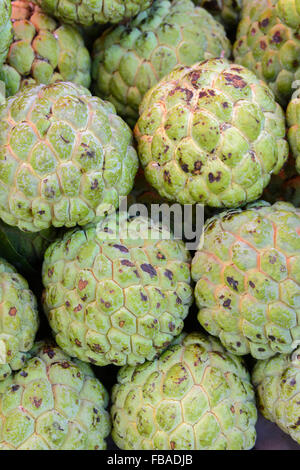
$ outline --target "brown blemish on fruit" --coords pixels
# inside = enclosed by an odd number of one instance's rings
[[[172,281],[173,279],[173,275],[172,271],[171,271],[167,269],[164,273],[164,277],[165,276],[170,280]]]
[[[236,291],[238,291],[238,286],[239,282],[232,277],[227,277],[226,279],[230,287],[231,287]]]
[[[237,89],[242,89],[246,87],[247,85],[247,84],[243,79],[243,78],[238,75],[232,74],[230,72],[226,72],[225,74],[224,72],[224,77],[227,83],[227,85],[232,85]]]
[[[81,311],[83,307],[81,306],[83,305],[79,304],[74,308],[74,310],[72,311],[77,312]]]
[[[125,246],[117,244],[114,244],[113,247],[117,249],[123,253],[129,253],[129,251]]]
[[[88,282],[86,279],[85,281],[81,279],[80,278],[78,285],[79,290],[81,291],[86,288],[87,284],[88,286]]]
[[[16,307],[11,307],[9,311],[9,316],[15,317],[17,313],[17,311]]]
[[[76,346],[81,347],[82,346],[81,342],[77,339],[75,339],[75,342]]]
[[[121,264],[128,267],[134,267],[135,265],[130,261],[126,259],[122,260],[121,259]]]
[[[42,398],[38,399],[37,397],[33,397],[32,400],[33,404],[36,408],[40,408],[40,407],[42,403]]]

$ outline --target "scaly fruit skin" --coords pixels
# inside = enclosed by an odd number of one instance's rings
[[[127,450],[234,450],[252,449],[256,437],[255,426],[257,416],[254,395],[249,376],[240,359],[226,352],[218,340],[200,333],[188,334],[179,344],[172,345],[157,360],[135,367],[128,366],[121,369],[118,376],[118,384],[113,387],[111,413],[113,424],[112,437],[119,448]]]
[[[118,113],[132,126],[136,123],[138,116],[138,108],[145,93],[178,64],[190,65],[208,58],[222,56],[229,57],[231,52],[231,46],[223,28],[206,10],[194,6],[190,0],[163,1],[157,0],[150,9],[142,13],[127,25],[120,25],[107,31],[95,42],[93,57],[93,78],[97,95],[112,102],[116,107]]]
[[[238,28],[237,37],[234,47],[234,53],[235,61],[255,72],[259,78],[267,82],[275,94],[277,101],[285,107],[288,103],[293,91],[293,82],[300,79],[300,64],[299,60],[300,50],[300,40],[298,31],[300,26],[300,5],[298,0],[249,0],[244,2],[241,21]]]
[[[46,342],[36,343],[31,353],[31,357],[21,371],[15,374],[13,378],[5,384],[3,392],[0,396],[0,450],[99,450],[107,448],[105,440],[110,431],[110,422],[108,413],[105,409],[108,403],[108,395],[104,387],[95,377],[90,367],[76,360],[71,359],[56,346]]]
[[[138,166],[138,159],[132,143],[132,134],[129,128],[121,118],[116,115],[113,105],[91,96],[90,92],[81,86],[66,82],[59,82],[47,86],[43,85],[26,87],[13,97],[7,99],[5,104],[0,107],[0,217],[9,225],[17,226],[22,230],[35,232],[48,228],[52,225],[56,227],[82,225],[98,220],[106,214],[118,207],[120,196],[125,196],[130,192]]]
[[[161,196],[185,204],[201,203],[214,207],[237,207],[260,198],[264,188],[269,184],[271,174],[279,172],[288,156],[288,144],[285,139],[285,120],[282,109],[275,101],[271,90],[249,70],[221,59],[212,59],[190,67],[179,66],[146,94],[140,108],[140,117],[135,128],[135,133],[138,143],[138,152],[148,180]]]
[[[196,283],[195,294],[199,310],[198,319],[202,326],[211,334],[219,337],[224,347],[233,353],[239,355],[251,353],[254,358],[265,359],[278,353],[290,353],[295,347],[295,342],[300,340],[300,325],[299,321],[300,301],[300,210],[288,203],[279,202],[271,206],[264,201],[241,210],[227,211],[213,218],[206,224],[204,234],[204,244],[195,255],[192,264],[192,277]]]
[[[26,358],[26,353],[32,348],[39,323],[38,316],[37,302],[35,296],[29,288],[26,280],[16,271],[14,267],[0,257],[0,381],[5,379],[15,370],[21,369]]]
[[[225,27],[229,29],[234,27],[238,23],[241,13],[243,0],[193,0],[195,4],[200,6],[206,9],[219,21],[224,24]]]
[[[277,175],[273,175],[269,184],[265,190],[262,197],[264,200],[273,204],[279,200],[284,201],[290,202],[296,207],[300,207],[300,175],[297,174],[295,166],[295,161],[291,156],[282,169]]]
[[[48,84],[57,81],[70,81],[89,88],[91,81],[91,61],[89,53],[79,32],[74,28],[68,25],[61,24],[46,14],[37,6],[27,0],[17,0],[12,2],[13,40],[5,64],[0,72],[0,79],[6,83],[6,89],[7,97],[16,94],[23,85],[29,82]]]
[[[293,95],[291,100],[287,108],[287,113],[286,113],[288,129],[288,139],[292,153],[296,161],[296,168],[299,174],[300,172],[300,87]]]
[[[39,232],[22,232],[16,227],[9,226],[0,220],[0,257],[4,257],[8,262],[12,264],[24,275],[32,276],[33,275],[40,274],[40,270],[43,260],[45,252],[49,245],[54,242],[59,235],[59,231],[53,227]]]
[[[112,363],[119,366],[127,364],[134,365],[152,359],[165,349],[182,330],[184,321],[192,301],[192,290],[190,284],[190,256],[183,243],[173,239],[170,233],[142,217],[137,217],[129,220],[126,213],[121,213],[119,222],[113,215],[97,225],[67,233],[62,240],[51,245],[46,252],[43,268],[44,298],[44,307],[56,341],[62,349],[69,354],[87,362],[102,366]],[[165,237],[159,240],[161,234]]]
[[[122,21],[125,21],[135,16],[140,12],[145,10],[151,6],[153,0],[68,0],[34,0],[42,9],[44,11],[67,23],[76,23],[85,26],[90,26],[96,23],[100,24],[113,23],[118,23]]]
[[[12,40],[12,26],[10,17],[11,17],[11,0],[0,0],[0,67],[6,58],[10,44]]]
[[[300,348],[298,347],[291,355],[277,355],[270,359],[263,361],[258,361],[253,370],[252,379],[253,385],[256,387],[258,406],[262,414],[269,420],[276,423],[280,428],[300,444],[300,426],[299,422],[300,404],[300,385],[299,381],[300,361]]]

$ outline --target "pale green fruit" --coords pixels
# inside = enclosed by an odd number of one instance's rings
[[[41,342],[36,344],[22,370],[6,381],[0,390],[0,450],[99,450],[107,448],[105,440],[110,431],[110,421],[106,408],[108,404],[108,394],[100,381],[96,379],[90,367],[76,360],[72,359],[51,342]]]
[[[196,283],[195,292],[196,301],[199,308],[198,321],[211,334],[219,337],[225,348],[234,354],[243,355],[251,353],[254,358],[263,359],[273,356],[277,353],[290,353],[300,339],[299,309],[300,305],[300,210],[288,203],[278,202],[272,206],[265,202],[251,204],[244,210],[238,209],[225,212],[209,220],[206,224],[204,232],[204,245],[200,246],[192,262],[192,277]]]
[[[14,267],[0,257],[0,381],[4,380],[15,370],[21,369],[26,359],[26,354],[32,347],[39,324],[38,315],[37,302],[33,292],[29,289],[27,281],[18,273]]]
[[[195,7],[191,1],[187,0],[164,1],[156,0],[151,8],[140,14],[128,24],[122,24],[108,30],[95,42],[93,57],[93,75],[95,91],[97,95],[112,102],[116,107],[117,111],[130,125],[134,125],[138,117],[138,108],[145,93],[178,64],[190,65],[208,58],[224,56],[229,57],[231,53],[231,46],[223,28],[205,9]]]
[[[71,26],[59,23],[45,13],[37,6],[27,0],[14,0],[12,4],[11,18],[13,26],[13,39],[5,63],[0,71],[0,79],[6,83],[6,91],[7,97],[16,94],[23,85],[30,82],[47,84],[57,81],[70,81],[89,88],[91,80],[91,61],[89,53],[79,32]]]
[[[34,0],[42,9],[42,10],[63,21],[71,24],[76,23],[86,26],[90,26],[96,23],[100,24],[113,23],[117,23],[127,20],[148,8],[151,4],[153,0]]]
[[[111,413],[113,426],[112,437],[119,448],[129,450],[247,450],[254,446],[256,437],[255,426],[257,415],[254,394],[249,375],[240,358],[226,352],[218,340],[200,333],[193,333],[183,337],[164,352],[159,359],[134,367],[127,366],[121,369],[118,375],[118,383],[113,388]]]
[[[99,224],[66,233],[62,240],[54,243],[47,249],[43,266],[43,281],[45,288],[43,299],[45,310],[56,341],[60,347],[73,357],[101,366],[111,363],[119,366],[127,364],[134,365],[152,359],[161,353],[183,329],[183,322],[187,315],[193,299],[190,274],[190,256],[182,241],[175,240],[169,231],[143,217],[128,218],[128,214],[123,212],[118,216],[110,216]]]
[[[211,59],[189,67],[180,65],[164,78],[146,94],[140,107],[140,117],[135,127],[135,134],[138,144],[138,153],[148,181],[164,198],[184,204],[200,203],[213,207],[238,207],[259,198],[270,180],[272,174],[279,172],[288,157],[289,149],[285,138],[286,130],[284,113],[275,101],[272,91],[251,72],[242,66],[231,64],[226,59]]]
[[[82,225],[99,220],[119,206],[119,197],[126,196],[131,190],[138,165],[138,159],[133,144],[132,132],[126,124],[115,112],[113,105],[92,96],[87,89],[69,82],[58,82],[50,85],[28,86],[0,106],[0,217],[9,225],[18,226],[21,230],[34,232],[48,228],[52,225],[56,227]]]
[[[289,355],[278,355],[265,361],[258,361],[254,368],[252,376],[252,382],[256,389],[257,395],[258,406],[262,414],[269,420],[276,423],[283,431],[291,436],[296,441],[300,444],[300,424],[299,420],[300,412],[300,376],[299,372],[300,366],[300,348],[298,347],[294,352]]]

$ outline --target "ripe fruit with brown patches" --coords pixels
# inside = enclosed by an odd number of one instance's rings
[[[201,203],[214,207],[237,207],[259,198],[270,180],[271,174],[279,172],[288,157],[288,144],[285,138],[285,118],[282,110],[276,102],[270,89],[251,72],[245,68],[222,59],[211,59],[202,63],[188,67],[180,66],[163,79],[145,95],[140,108],[140,117],[135,128],[135,135],[138,142],[138,153],[148,181],[165,198],[185,204]]]

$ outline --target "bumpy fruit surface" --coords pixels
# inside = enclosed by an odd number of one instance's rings
[[[32,347],[38,327],[38,317],[37,302],[35,296],[29,288],[27,282],[21,275],[17,273],[14,267],[0,257],[0,381],[5,379],[15,370],[21,369],[24,363],[27,353]]]
[[[5,61],[12,38],[12,26],[10,18],[11,16],[11,0],[0,0],[0,66]]]
[[[222,22],[226,27],[231,28],[235,26],[239,20],[242,8],[242,4],[243,0],[193,0],[195,4],[207,9],[211,14],[215,16],[217,20]]]
[[[58,241],[51,245],[46,252],[43,268],[44,296],[44,306],[57,343],[63,349],[71,355],[88,362],[102,366],[111,363],[118,365],[134,365],[151,359],[163,351],[182,330],[184,321],[192,301],[192,290],[190,286],[190,257],[182,242],[172,239],[170,233],[142,217],[127,220],[127,213],[122,213],[118,222],[113,215],[95,226],[65,234],[63,241]]]
[[[91,61],[89,53],[79,32],[71,26],[61,24],[46,14],[37,6],[27,0],[14,0],[12,4],[13,41],[10,47],[6,62],[2,69],[0,67],[0,77],[6,84],[7,97],[16,94],[24,83],[31,82],[47,84],[59,80],[74,82],[88,88],[91,81]]]
[[[299,174],[300,172],[300,87],[293,95],[291,100],[287,108],[287,124],[289,129],[288,132],[288,138],[291,150],[293,155],[296,160],[296,168]]]
[[[263,202],[243,210],[226,211],[207,222],[204,232],[204,244],[196,254],[192,264],[192,277],[197,282],[195,292],[197,304],[200,309],[198,319],[202,326],[212,335],[219,336],[223,345],[232,353],[240,355],[251,353],[255,358],[264,359],[279,353],[290,353],[295,347],[295,342],[300,340],[299,310],[300,306],[300,210],[288,203],[278,202],[272,206]]]
[[[258,361],[253,370],[252,381],[256,389],[258,401],[258,406],[262,414],[269,420],[276,423],[283,431],[287,433],[296,441],[300,444],[300,425],[299,421],[300,411],[300,385],[299,381],[300,361],[300,348],[298,347],[291,355],[277,355],[270,359],[262,361]]]
[[[4,257],[7,261],[15,266],[22,274],[30,276],[38,273],[40,277],[40,270],[44,256],[46,250],[51,243],[55,241],[59,234],[58,230],[53,227],[39,232],[25,232],[21,231],[16,227],[9,226],[0,220],[0,257]]]
[[[108,403],[108,395],[102,384],[95,377],[89,366],[69,357],[56,346],[50,343],[43,342],[37,344],[31,352],[31,357],[21,371],[17,373],[5,385],[0,396],[0,450],[100,450],[106,448],[105,439],[110,430],[110,422],[108,413],[105,409]]]
[[[258,199],[270,180],[270,175],[279,171],[288,157],[288,144],[285,139],[285,120],[282,109],[275,101],[271,90],[249,70],[221,59],[211,59],[205,62],[189,67],[180,66],[162,80],[145,95],[140,108],[140,117],[135,128],[135,133],[138,143],[138,152],[147,179],[163,197],[185,204],[201,203],[215,207],[235,207]]]
[[[133,126],[138,118],[138,108],[145,93],[178,64],[189,65],[213,57],[218,57],[222,55],[229,57],[231,51],[231,47],[223,28],[207,11],[201,8],[196,8],[190,0],[163,1],[156,0],[151,8],[140,15],[127,25],[120,25],[115,28],[107,30],[95,43],[94,47],[93,68],[93,78],[95,82],[96,94],[101,97],[110,100],[116,107],[118,113]]]
[[[118,384],[113,387],[111,413],[113,424],[112,437],[119,448],[127,450],[153,449],[166,450],[226,450],[249,449],[254,446],[256,435],[255,431],[256,411],[254,395],[249,376],[240,358],[227,353],[217,340],[200,333],[186,335],[178,344],[171,345],[158,360],[134,367],[127,366],[121,369],[118,376]]]
[[[129,19],[148,8],[149,8],[153,0],[34,0],[42,9],[44,11],[68,23],[77,23],[85,26],[89,26],[95,23],[101,24],[112,23],[118,23]]]
[[[237,39],[234,48],[235,61],[254,71],[258,77],[267,82],[275,94],[276,98],[282,105],[287,106],[293,91],[293,83],[300,78],[300,63],[299,59],[300,47],[299,29],[300,25],[300,4],[298,0],[246,0],[243,5],[242,18],[238,28]]]
[[[113,105],[91,96],[90,92],[81,86],[66,82],[59,82],[47,86],[43,85],[26,87],[13,97],[7,99],[5,104],[0,107],[0,216],[6,223],[27,231],[39,231],[52,225],[57,227],[83,225],[96,220],[118,207],[119,197],[127,195],[131,190],[138,165],[137,156],[132,144],[132,133],[123,120],[116,115]]]

